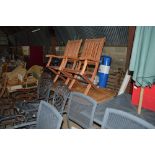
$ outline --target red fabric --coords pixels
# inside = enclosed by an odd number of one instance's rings
[[[43,66],[43,47],[41,46],[30,46],[30,55],[28,65],[29,68],[34,65],[38,65]]]
[[[155,86],[154,84],[151,88],[149,87],[144,88],[144,92],[142,106],[143,108],[148,109],[154,111],[155,111]],[[138,105],[139,101],[141,87],[139,87],[133,86],[132,99],[132,104],[137,105]]]

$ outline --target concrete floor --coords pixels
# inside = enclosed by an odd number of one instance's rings
[[[60,128],[64,129],[68,129],[67,120],[67,118],[66,113],[63,117],[63,120],[62,127]],[[69,120],[71,129],[83,129],[75,123],[71,121],[70,122]],[[95,123],[93,125],[93,129],[100,129],[101,128],[100,125],[99,125]]]
[[[107,101],[106,103],[102,104],[98,104],[97,108],[96,108],[94,120],[97,124],[95,124],[94,122],[93,128],[98,129],[102,128],[101,127],[99,124],[101,124],[102,119],[104,115],[104,110],[105,112],[106,107],[110,107],[118,109],[129,112],[134,115],[143,119],[149,122],[154,125],[155,125],[155,112],[150,111],[148,110],[142,109],[142,113],[141,115],[137,115],[137,108],[131,104],[131,95],[125,94],[123,94],[123,95],[116,98],[111,101]],[[11,99],[5,98],[0,98],[0,115],[3,115],[8,116],[6,115],[11,115],[15,114],[15,110],[14,109],[15,105],[15,101]],[[63,117],[62,129],[68,129],[67,122],[67,117],[65,113]],[[70,125],[72,129],[73,128],[81,129],[78,125],[70,121]],[[7,121],[5,127],[8,127],[14,123]],[[2,125],[1,123],[0,126]],[[8,124],[10,125],[7,125]]]

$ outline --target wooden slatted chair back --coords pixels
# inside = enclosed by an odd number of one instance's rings
[[[66,48],[65,46],[64,56],[68,57],[69,58],[77,58],[78,57],[78,53],[80,49],[82,41],[82,39],[80,40],[69,40],[67,43]]]
[[[105,36],[104,38],[90,39],[86,39],[83,46],[82,53],[80,57],[80,58],[85,59],[91,60],[94,61],[99,61],[101,56],[103,47],[106,39],[105,40]]]

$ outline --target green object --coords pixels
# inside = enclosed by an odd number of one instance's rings
[[[136,29],[134,42],[132,51],[132,55],[131,57],[129,70],[132,71],[133,71],[133,77],[132,77],[135,82],[136,85],[139,86],[143,87],[150,86],[155,82],[155,27],[147,26],[138,26]]]

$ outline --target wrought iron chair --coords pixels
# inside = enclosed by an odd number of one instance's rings
[[[154,126],[146,121],[138,117],[126,112],[119,110],[111,108],[107,108],[105,112],[105,116],[104,114],[102,125],[101,128],[110,129],[151,129],[155,128],[155,126]]]
[[[0,115],[0,128],[6,128],[6,127],[15,125],[21,123],[25,121],[25,117],[22,115],[10,115],[8,116]]]
[[[44,101],[41,101],[39,107],[39,109],[37,115],[37,120],[32,122],[29,122],[17,125],[12,128],[16,129],[23,128],[27,128],[44,129],[60,129],[62,122],[63,119],[59,112],[55,109],[55,107]]]
[[[50,91],[53,81],[52,83],[51,76],[45,76],[47,77],[42,76],[41,77],[38,84],[37,91],[37,93],[38,97],[37,95],[38,99],[39,99],[43,100],[48,101],[49,95],[50,95]]]
[[[60,81],[54,91],[54,93],[52,97],[51,102],[49,98],[49,103],[53,105],[59,112],[62,116],[64,113],[64,109],[70,94],[70,91],[67,86],[63,84],[62,84]]]
[[[92,98],[81,93],[76,92],[72,92],[70,96],[69,105],[68,103],[67,118],[68,126],[70,129],[70,120],[74,122],[78,125],[83,128],[92,128],[93,124],[93,120],[96,107],[97,104],[95,100],[92,99]]]

